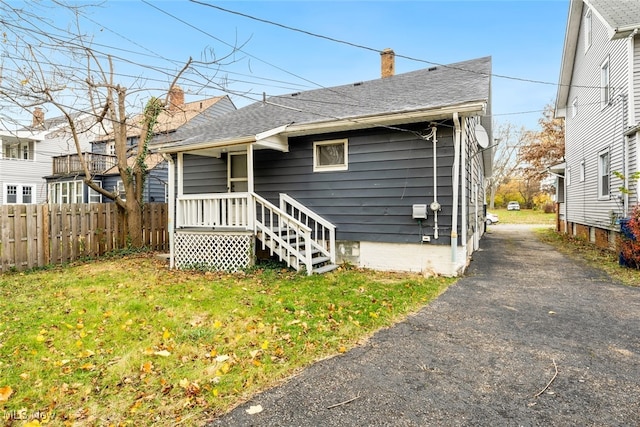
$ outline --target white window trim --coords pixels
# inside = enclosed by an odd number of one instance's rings
[[[12,204],[10,205],[19,204],[36,204],[36,186],[32,184],[24,184],[8,183],[3,184],[3,200],[4,204]],[[8,187],[16,187],[16,203],[8,202],[7,198],[8,196]],[[23,192],[24,188],[31,188],[31,203],[24,203],[23,198],[24,193]]]
[[[88,198],[87,202],[91,204],[92,203],[102,203],[102,194],[99,193],[87,185],[87,198]],[[94,181],[98,186],[102,187],[102,182],[100,181]],[[92,201],[92,197],[98,197],[98,201]]]
[[[593,18],[592,10],[589,8],[584,15],[585,19],[584,18],[585,26],[584,50],[585,54],[589,49],[592,44],[592,37],[593,27],[592,23],[593,21],[592,16]]]
[[[320,172],[341,171],[348,170],[348,139],[343,139],[332,140],[318,141],[314,141],[313,146],[313,172]],[[318,165],[317,147],[327,145],[336,145],[342,143],[344,148],[344,164],[328,165]]]
[[[124,184],[122,179],[118,179],[116,186],[115,191],[119,196],[122,201],[126,201],[126,193]]]
[[[610,105],[612,96],[611,89],[611,74],[610,59],[607,55],[607,58],[601,63],[600,70],[600,84],[601,88],[600,92],[601,102],[601,109],[603,109]]]
[[[100,203],[91,201],[91,192],[98,194],[92,190],[81,180],[74,180],[72,181],[61,181],[49,183],[48,187],[49,203],[56,204],[88,203]],[[66,192],[64,194],[62,190],[63,184],[66,188]],[[84,190],[86,186],[87,190],[87,197],[85,198]],[[96,181],[97,184],[101,186],[101,181]]]
[[[598,154],[598,182],[597,187],[598,195],[598,200],[610,200],[611,192],[611,164],[610,151],[608,147],[607,149],[601,150]],[[602,156],[607,155],[608,184],[608,188],[604,189],[602,185],[602,179],[604,176],[603,172]]]

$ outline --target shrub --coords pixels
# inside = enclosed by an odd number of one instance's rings
[[[640,269],[640,205],[637,205],[633,210],[629,219],[621,222],[621,233],[620,248],[622,260],[626,266],[638,269]]]

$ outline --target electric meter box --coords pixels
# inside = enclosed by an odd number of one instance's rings
[[[414,204],[412,207],[412,218],[415,219],[426,219],[427,217],[427,205],[425,204]]]

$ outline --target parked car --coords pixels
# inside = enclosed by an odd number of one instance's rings
[[[489,212],[486,213],[486,218],[485,220],[487,225],[491,225],[499,222],[499,219],[497,215]]]
[[[520,210],[520,206],[519,202],[515,201],[510,201],[507,206],[507,209],[508,211],[515,210],[519,211]]]

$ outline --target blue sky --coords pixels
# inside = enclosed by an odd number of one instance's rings
[[[232,100],[240,107],[260,98],[263,91],[272,95],[379,78],[380,56],[377,51],[390,47],[398,54],[422,60],[396,59],[396,73],[402,73],[430,66],[427,62],[446,64],[486,56],[493,57],[493,103],[495,123],[508,122],[535,130],[545,104],[553,102],[556,92],[569,0],[522,1],[518,0],[486,1],[262,1],[201,1],[277,23],[371,48],[375,51],[355,47],[311,36],[188,1],[107,1],[101,7],[89,10],[88,19],[82,19],[82,26],[105,51],[112,51],[126,62],[116,62],[117,73],[149,79],[136,82],[149,87],[168,87],[172,75],[189,56],[199,60],[205,52],[213,50],[218,57],[228,54],[232,45],[243,44],[240,52],[236,52],[231,63],[221,66],[215,79],[225,78],[230,92],[244,92],[244,96],[232,95]],[[182,82],[189,100],[222,94],[218,87],[203,88],[195,82]],[[525,80],[543,81],[549,84],[532,83]],[[125,85],[129,77],[121,76]]]

